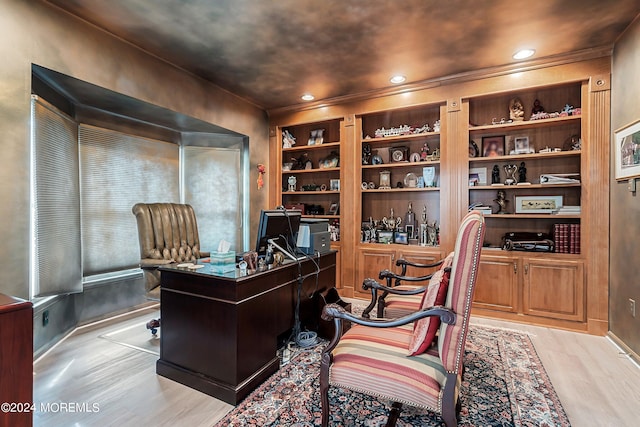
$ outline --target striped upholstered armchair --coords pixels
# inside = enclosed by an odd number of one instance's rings
[[[334,320],[336,334],[323,352],[320,376],[320,387],[322,410],[322,426],[328,426],[330,413],[328,391],[330,386],[344,388],[381,398],[389,399],[393,404],[389,415],[388,426],[394,425],[404,404],[440,413],[447,427],[457,426],[457,416],[461,408],[459,395],[463,365],[464,348],[468,331],[471,306],[485,229],[483,216],[474,210],[464,217],[458,231],[451,268],[439,270],[432,278],[424,298],[421,310],[400,318],[388,320],[370,320],[352,315],[336,305],[327,305],[323,311],[323,319]],[[351,321],[353,326],[341,337],[341,323],[344,319]],[[438,297],[443,297],[444,304],[438,305]]]
[[[374,280],[365,280],[362,287],[365,291],[370,290],[372,295],[370,304],[363,310],[362,317],[369,318],[373,308],[377,306],[377,318],[395,318],[404,316],[420,309],[423,294],[429,286],[420,286],[420,282],[427,282],[432,278],[434,273],[421,276],[406,276],[407,266],[430,270],[438,266],[440,270],[451,267],[454,253],[452,251],[448,256],[434,263],[426,264],[414,263],[404,259],[400,259],[395,263],[403,270],[398,274],[386,269],[380,272],[379,279],[385,280],[387,284],[382,284]]]

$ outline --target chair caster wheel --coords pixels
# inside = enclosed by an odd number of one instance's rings
[[[146,324],[146,328],[149,329],[154,337],[157,333],[157,330],[160,326],[160,320],[158,319],[153,319]]]

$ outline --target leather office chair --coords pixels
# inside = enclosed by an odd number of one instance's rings
[[[200,258],[210,256],[209,252],[201,252],[196,217],[193,208],[187,204],[163,203],[138,203],[133,206],[132,211],[136,218],[137,223],[140,251],[140,266],[144,274],[146,295],[148,299],[160,301],[160,273],[157,267],[173,263],[194,262]],[[155,335],[160,323],[160,319],[154,319],[147,324],[147,328]]]
[[[320,376],[320,390],[322,409],[322,425],[327,426],[329,422],[329,407],[328,392],[329,386],[345,388],[393,402],[387,425],[395,425],[403,404],[440,413],[447,427],[457,426],[457,416],[461,408],[459,396],[463,365],[464,350],[468,331],[470,314],[485,228],[483,215],[474,210],[465,216],[458,231],[451,268],[435,272],[430,284],[434,286],[424,295],[432,295],[435,288],[434,304],[426,297],[419,311],[401,318],[390,320],[370,320],[352,315],[337,305],[330,304],[323,309],[323,320],[334,320],[336,334],[322,353]],[[345,320],[351,321],[353,326],[342,336],[341,323]],[[413,329],[406,324],[417,322]],[[447,295],[440,295],[445,289]],[[439,298],[445,303],[439,305]]]

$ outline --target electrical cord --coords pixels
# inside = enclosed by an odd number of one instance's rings
[[[294,325],[291,336],[288,341],[293,340],[300,348],[307,348],[315,346],[319,343],[317,333],[312,331],[302,331],[302,325],[300,319],[300,306],[303,283],[306,279],[315,275],[315,289],[310,295],[306,295],[308,299],[311,299],[318,288],[320,268],[318,262],[312,257],[305,253],[305,257],[313,262],[315,266],[315,271],[307,275],[302,275],[302,265],[301,261],[297,256],[300,252],[296,244],[292,247],[289,239],[281,235],[285,243],[287,250],[294,255],[298,267],[297,288],[297,295],[294,313]],[[287,219],[289,230],[289,236],[293,237],[293,228],[287,210],[283,208],[284,215]]]

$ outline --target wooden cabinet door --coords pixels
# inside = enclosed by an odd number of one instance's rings
[[[523,314],[575,321],[585,321],[584,276],[584,263],[580,260],[566,260],[530,258],[523,258]]]
[[[364,248],[359,250],[358,259],[358,264],[354,294],[358,297],[369,299],[371,293],[362,291],[362,283],[367,278],[371,278],[378,280],[379,272],[385,269],[392,270],[396,257],[396,251],[393,249]]]
[[[511,312],[517,312],[518,308],[518,294],[519,260],[510,257],[495,255],[481,255],[474,296],[473,307],[480,309],[493,310]]]
[[[442,260],[443,256],[442,252],[429,252],[425,249],[421,250],[413,249],[403,249],[398,251],[397,260],[402,258],[415,263],[428,264]],[[408,266],[406,274],[408,276],[423,276],[437,271],[441,267],[427,268],[419,268]],[[396,266],[394,260],[394,270],[397,274],[401,273],[401,268]]]

